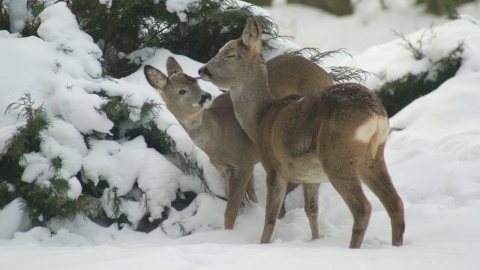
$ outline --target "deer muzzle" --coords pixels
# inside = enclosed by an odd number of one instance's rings
[[[199,103],[200,107],[207,107],[207,108],[209,107],[212,100],[212,97],[210,93],[206,93],[201,96],[201,99]]]
[[[198,70],[198,73],[202,79],[206,81],[210,81],[210,79],[212,76],[212,74],[210,72],[207,67],[204,66],[202,67]]]

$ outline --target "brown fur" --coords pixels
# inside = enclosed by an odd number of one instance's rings
[[[196,80],[182,72],[182,68],[171,56],[167,62],[168,77],[151,66],[145,66],[145,74],[148,81],[161,95],[169,109],[179,121],[197,146],[201,148],[210,158],[212,163],[223,175],[227,181],[227,204],[224,215],[226,229],[232,229],[240,207],[241,202],[246,192],[251,200],[258,202],[254,187],[253,168],[259,160],[253,143],[238,123],[234,114],[230,93],[225,93],[217,97],[209,108],[202,107],[199,102],[207,93],[200,88]],[[310,61],[300,56],[279,56],[268,62],[272,88],[279,98],[293,93],[302,94],[312,91],[316,88],[333,85],[333,80],[322,68]],[[289,190],[293,190],[297,185],[290,183]],[[188,92],[183,95],[178,95],[181,89]],[[284,209],[279,215],[283,215]],[[192,104],[199,104],[193,107]]]
[[[256,145],[261,162],[267,173],[267,200],[265,222],[261,243],[268,243],[271,238],[278,213],[286,192],[288,182],[300,183],[304,184],[305,210],[310,223],[313,238],[319,238],[318,223],[318,189],[321,182],[330,181],[349,207],[354,219],[350,248],[360,248],[367,227],[371,211],[371,205],[362,191],[361,180],[371,189],[384,205],[391,219],[392,229],[392,244],[397,247],[403,244],[404,222],[403,203],[393,185],[386,167],[383,152],[388,132],[388,119],[385,109],[378,99],[367,88],[355,83],[340,84],[318,90],[303,97],[294,96],[276,100],[270,91],[265,62],[261,53],[261,28],[257,18],[249,18],[241,38],[230,42],[210,61],[199,70],[201,77],[215,84],[229,86],[236,117],[242,127]]]

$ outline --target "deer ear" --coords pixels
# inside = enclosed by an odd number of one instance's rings
[[[244,44],[251,48],[252,48],[255,53],[260,53],[261,51],[261,47],[262,41],[261,37],[262,33],[262,28],[260,20],[256,17],[249,17],[246,22],[242,36],[242,40]]]
[[[169,77],[174,74],[179,73],[183,73],[183,70],[179,64],[172,56],[168,57],[166,65],[167,69],[168,77]]]
[[[168,79],[163,73],[152,66],[148,65],[147,64],[144,68],[144,73],[147,80],[149,84],[153,87],[157,89],[162,90],[164,89],[168,81]]]

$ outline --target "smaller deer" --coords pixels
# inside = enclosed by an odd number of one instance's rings
[[[229,90],[237,120],[255,144],[262,164],[267,173],[267,199],[265,220],[261,243],[269,243],[276,223],[276,218],[285,195],[287,182],[302,183],[304,188],[305,209],[314,239],[319,237],[318,224],[318,192],[320,183],[329,181],[349,207],[354,219],[350,244],[350,248],[360,248],[368,225],[371,211],[371,205],[362,190],[361,179],[368,186],[384,205],[391,219],[393,246],[402,246],[405,226],[403,203],[393,185],[384,160],[384,150],[389,128],[389,122],[385,108],[372,92],[360,84],[352,83],[339,84],[321,89],[301,97],[275,98],[269,87],[268,73],[262,53],[261,26],[258,18],[251,17],[247,21],[241,38],[229,42],[207,63],[199,71],[201,78]]]
[[[165,102],[167,107],[178,120],[195,144],[209,156],[211,162],[223,175],[227,183],[227,204],[224,215],[225,229],[232,229],[234,224],[243,198],[246,192],[251,201],[258,202],[254,186],[253,168],[259,160],[253,143],[236,120],[229,92],[220,95],[211,102],[211,107],[207,106],[212,99],[211,95],[201,89],[196,79],[183,73],[182,67],[171,56],[167,60],[167,75],[149,65],[145,66],[144,73],[149,84],[157,90]],[[327,72],[314,63],[300,56],[294,56],[282,55],[270,60],[268,65],[272,80],[272,88],[280,98],[290,94],[302,94],[320,87],[333,85],[333,81]],[[292,190],[298,185],[290,183],[288,190]],[[284,215],[284,206],[280,215]]]

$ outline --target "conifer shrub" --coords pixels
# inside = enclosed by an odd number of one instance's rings
[[[226,42],[241,35],[246,19],[252,15],[252,5],[239,6],[235,0],[220,0],[216,1],[202,0],[190,3],[186,10],[173,13],[167,10],[166,1],[138,0],[114,0],[110,5],[102,4],[97,0],[73,0],[71,6],[72,11],[77,17],[80,27],[92,37],[102,50],[104,59],[104,67],[106,74],[117,78],[127,76],[138,69],[138,63],[132,63],[122,56],[146,47],[166,48],[174,53],[184,55],[200,62],[206,62],[213,57]],[[265,32],[273,37],[278,36],[278,30],[276,25],[266,18],[261,17]],[[271,47],[270,43],[267,41],[264,46]]]
[[[34,102],[29,94],[27,94],[16,102],[10,104],[5,113],[10,113],[13,111],[19,111],[17,116],[26,119],[26,124],[17,128],[16,134],[6,142],[6,146],[0,159],[0,180],[0,193],[3,199],[0,199],[0,208],[15,198],[20,197],[24,203],[23,208],[29,215],[32,220],[34,225],[42,225],[52,217],[66,218],[70,218],[83,213],[76,200],[70,200],[67,196],[69,185],[68,181],[60,177],[57,172],[62,167],[62,162],[60,158],[52,158],[50,167],[55,173],[53,178],[49,179],[49,184],[44,186],[35,182],[31,183],[24,182],[21,178],[24,170],[22,166],[22,162],[25,153],[35,152],[39,152],[42,139],[41,134],[50,126],[50,122],[42,105],[38,107],[34,106]]]
[[[94,133],[85,137],[100,140],[131,140],[139,136],[143,136],[147,146],[170,158],[184,173],[198,179],[207,194],[213,195],[206,181],[202,168],[185,153],[179,152],[176,148],[176,143],[165,131],[159,130],[155,121],[161,109],[161,105],[152,100],[148,100],[141,106],[134,106],[129,103],[129,97],[110,96],[104,91],[96,93],[108,101],[99,108],[114,124],[111,130],[112,135],[99,133]],[[90,219],[98,224],[105,226],[126,224],[139,231],[149,232],[159,227],[168,216],[170,211],[170,207],[165,207],[160,218],[153,219],[150,215],[147,194],[135,183],[131,191],[124,195],[119,195],[116,187],[110,187],[107,181],[101,179],[96,185],[82,173],[83,204],[86,214]],[[138,223],[133,224],[122,210],[122,203],[135,202],[145,208],[141,211],[145,213]],[[196,196],[186,196],[177,189],[177,199],[171,203],[174,208],[182,204],[190,204]],[[101,201],[106,199],[111,208],[108,215]],[[131,114],[140,116],[140,120],[134,123],[130,119]],[[129,126],[123,129],[122,126]]]
[[[54,175],[46,185],[38,184],[35,180],[32,184],[21,180],[24,170],[24,153],[39,152],[42,141],[42,133],[50,127],[50,122],[42,105],[37,108],[30,95],[26,95],[8,106],[6,113],[18,112],[18,116],[25,119],[26,123],[18,128],[16,133],[7,141],[5,149],[2,149],[0,159],[0,209],[16,198],[22,198],[23,209],[29,216],[35,226],[43,226],[52,218],[68,219],[79,215],[87,217],[98,224],[105,226],[126,224],[138,230],[147,232],[158,228],[168,216],[170,207],[166,207],[160,218],[153,219],[150,215],[147,194],[135,184],[131,191],[124,195],[120,196],[115,187],[110,187],[107,181],[102,180],[95,184],[84,176],[82,170],[77,176],[82,186],[82,194],[75,200],[68,198],[69,182],[61,177],[59,172],[62,168],[63,160],[59,157],[50,158],[50,169]],[[199,179],[204,190],[207,194],[213,195],[207,184],[202,168],[185,153],[179,152],[176,148],[175,141],[164,131],[158,129],[154,119],[160,111],[160,104],[148,99],[141,107],[132,106],[129,102],[128,96],[124,98],[115,96],[111,97],[105,92],[97,93],[108,100],[99,110],[105,113],[114,124],[112,131],[113,136],[96,132],[92,135],[85,134],[85,141],[96,136],[103,140],[129,140],[139,136],[144,136],[148,146],[155,149],[160,153],[171,157],[183,172]],[[126,214],[121,211],[122,203],[137,202],[145,208],[144,215],[138,223],[132,224]],[[188,205],[195,199],[196,194],[190,192],[186,195],[177,189],[177,199],[172,202],[172,207],[181,209],[183,205]],[[129,116],[138,112],[141,119],[125,132],[120,132],[120,126],[131,121]],[[101,200],[106,198],[108,205],[112,206],[114,214],[108,214]]]
[[[390,117],[394,115],[406,106],[416,99],[429,93],[436,89],[447,80],[454,76],[462,63],[463,42],[461,43],[445,56],[438,60],[430,63],[432,64],[426,71],[415,74],[409,73],[398,79],[386,82],[376,89],[373,90],[386,108]]]

